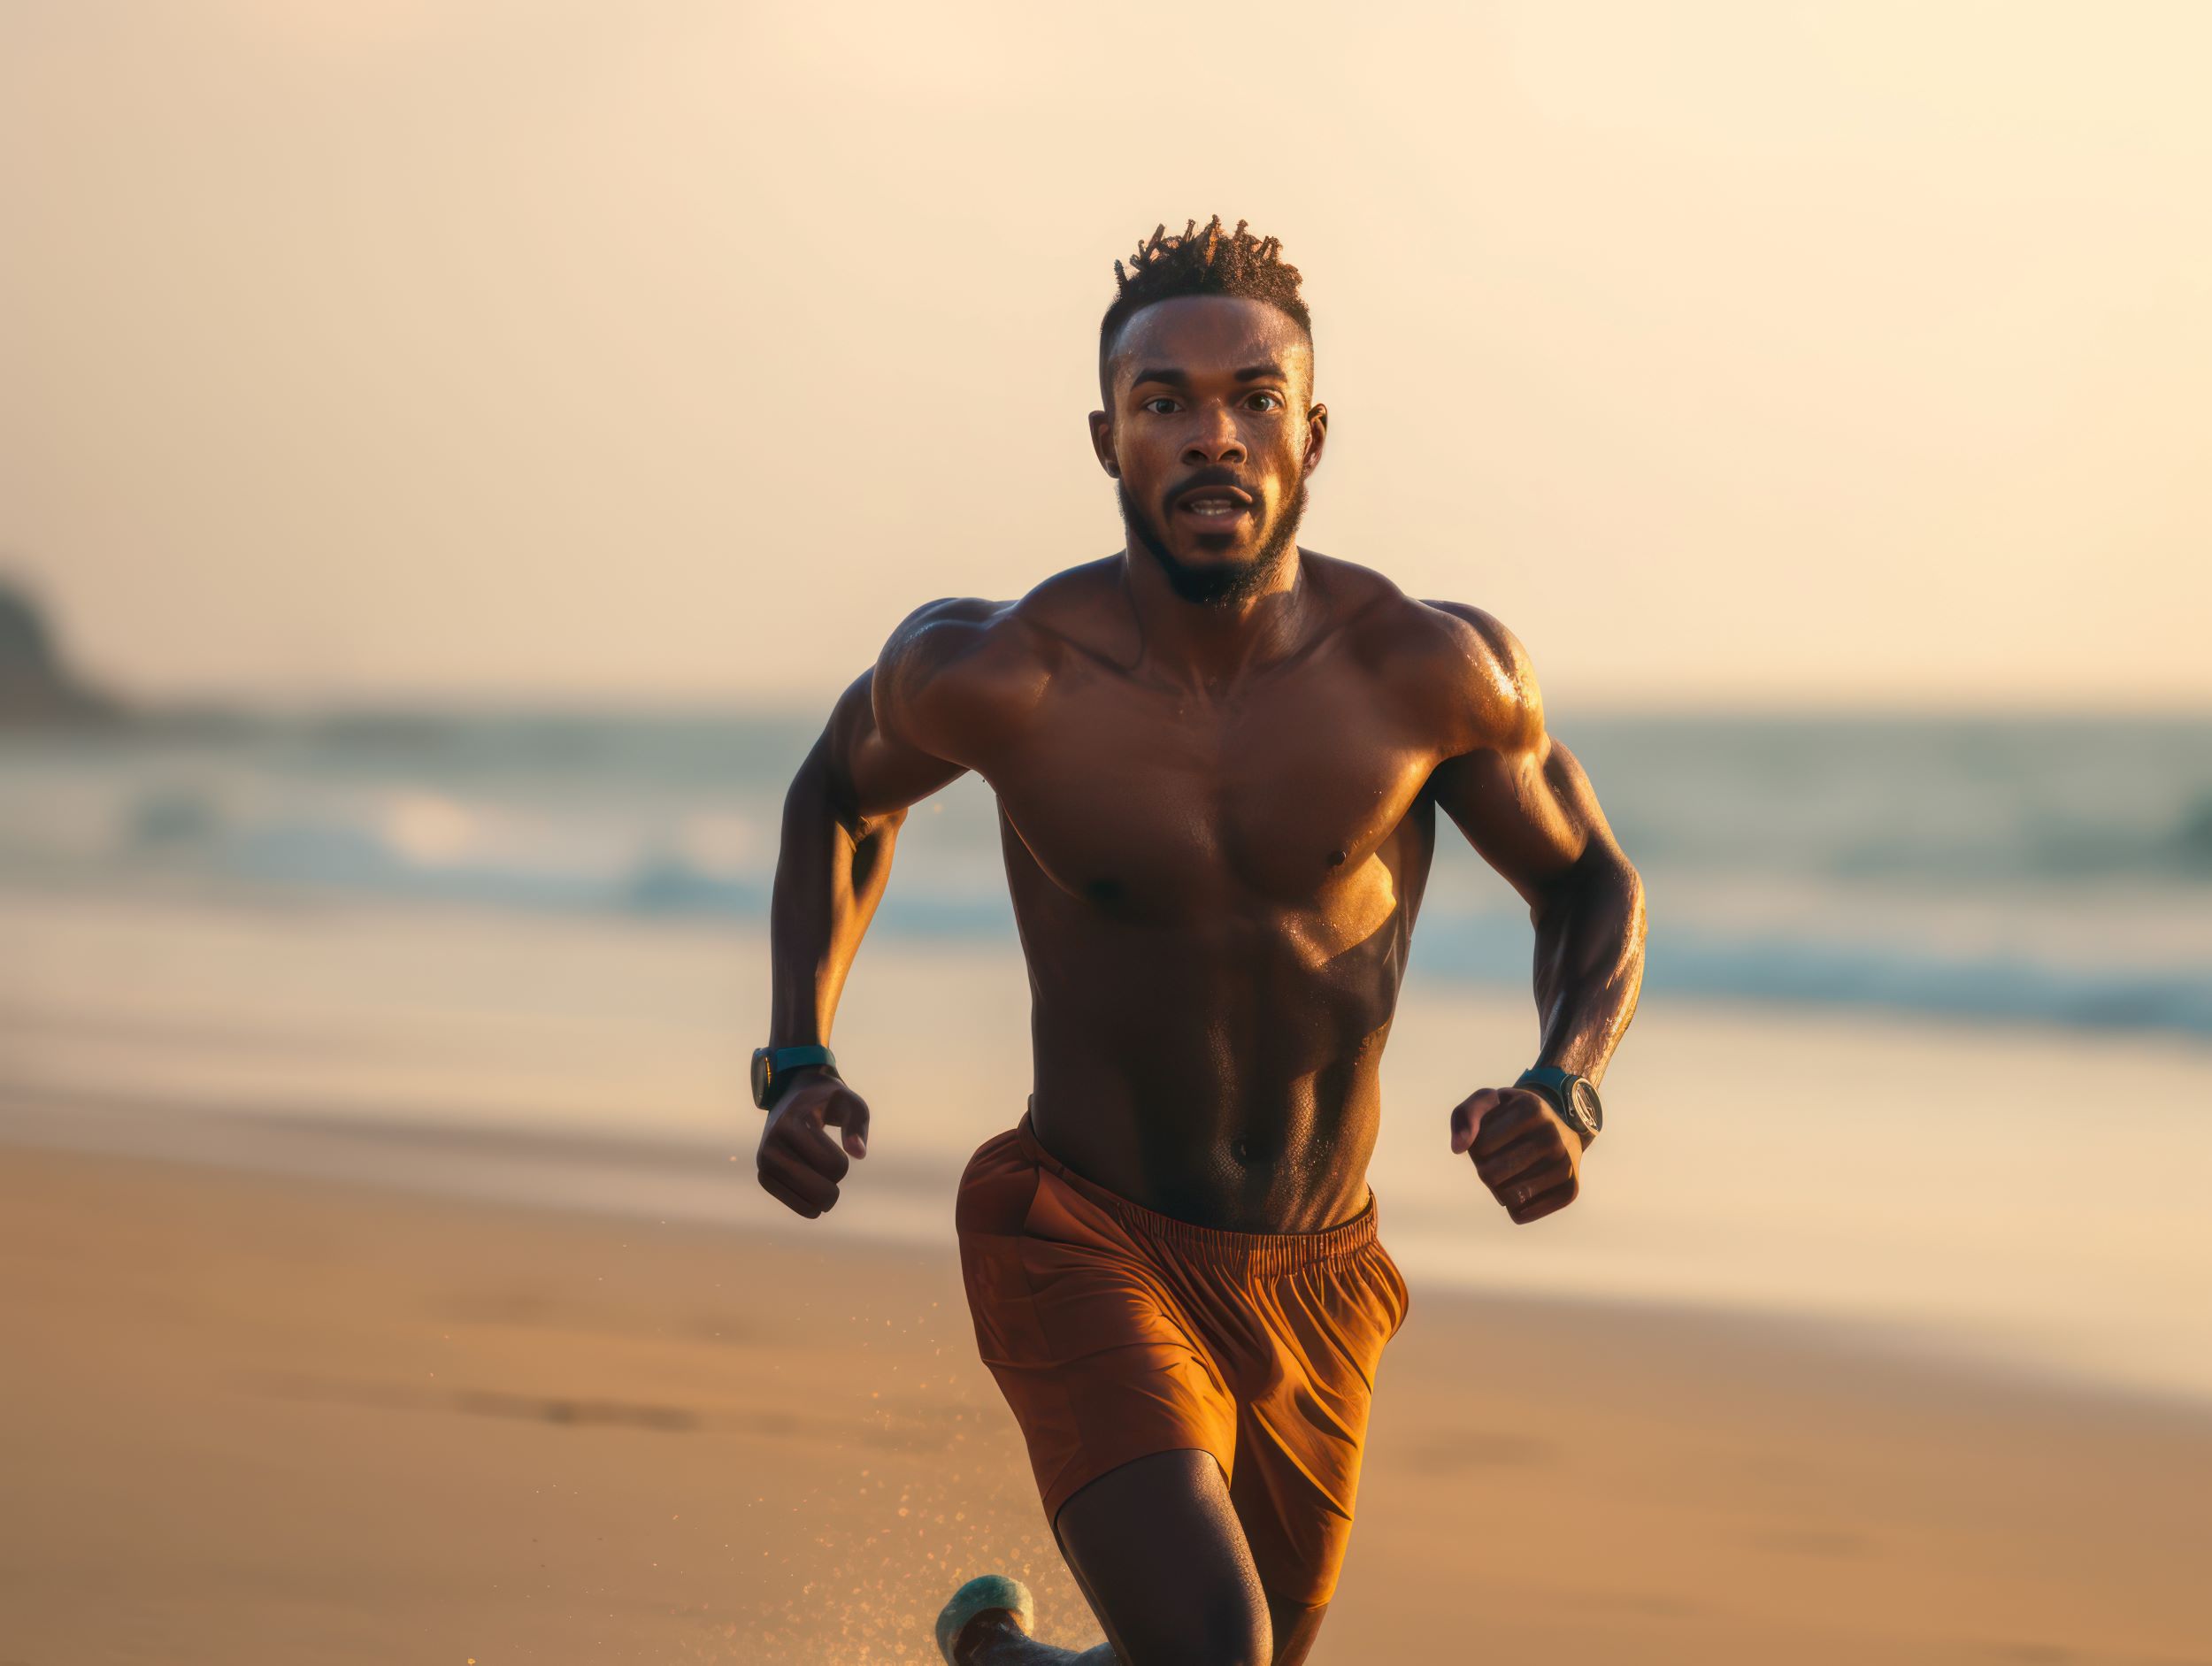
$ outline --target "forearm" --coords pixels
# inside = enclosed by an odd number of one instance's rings
[[[784,1046],[826,1043],[847,974],[888,880],[895,840],[905,810],[864,817],[833,765],[826,742],[818,742],[795,778],[785,801],[779,856],[771,906],[772,1013],[769,1045]]]
[[[1532,911],[1536,931],[1534,981],[1542,1037],[1537,1063],[1573,1071],[1599,1082],[1633,1015],[1640,987],[1646,933],[1642,885],[1634,869],[1609,841],[1592,844],[1578,862],[1539,899]]]

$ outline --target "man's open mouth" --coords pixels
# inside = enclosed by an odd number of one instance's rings
[[[1250,494],[1234,487],[1206,486],[1187,490],[1174,501],[1174,511],[1207,525],[1224,527],[1249,511],[1255,504]]]

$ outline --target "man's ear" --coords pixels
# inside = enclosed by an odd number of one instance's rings
[[[1094,449],[1102,467],[1110,478],[1119,479],[1119,471],[1114,452],[1111,420],[1108,413],[1102,411],[1089,412],[1088,420]]]
[[[1310,408],[1307,417],[1309,430],[1303,457],[1303,472],[1310,474],[1317,465],[1325,443],[1328,418],[1326,404],[1317,403]]]

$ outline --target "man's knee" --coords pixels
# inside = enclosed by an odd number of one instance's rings
[[[1271,1666],[1273,1640],[1267,1601],[1219,1464],[1203,1450],[1179,1447],[1133,1461],[1090,1483],[1061,1509],[1056,1526],[1064,1552],[1126,1666]]]
[[[1237,1591],[1209,1593],[1195,1601],[1164,1602],[1139,1616],[1122,1617],[1120,1647],[1129,1666],[1271,1666],[1274,1647],[1266,1606]]]

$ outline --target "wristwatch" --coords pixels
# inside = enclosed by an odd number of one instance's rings
[[[836,1069],[835,1056],[826,1046],[807,1045],[780,1048],[764,1047],[756,1049],[751,1056],[751,1088],[757,1106],[764,1109],[771,1109],[792,1073],[803,1067],[820,1065]]]
[[[1586,1077],[1555,1067],[1538,1065],[1525,1071],[1514,1086],[1538,1091],[1552,1102],[1563,1119],[1580,1133],[1586,1147],[1602,1128],[1603,1109],[1595,1086]]]

